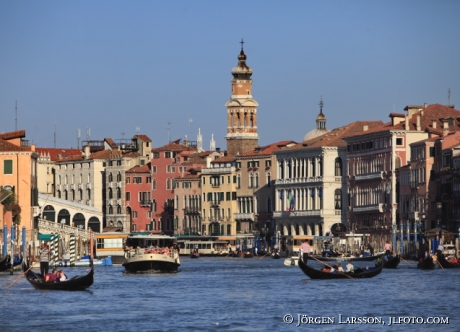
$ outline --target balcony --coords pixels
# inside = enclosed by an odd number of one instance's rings
[[[298,217],[317,216],[322,216],[322,210],[305,210],[303,211],[277,211],[273,212],[273,218],[286,217]]]
[[[202,170],[201,174],[204,175],[221,174],[226,173],[230,173],[235,172],[235,167],[221,167],[219,168],[208,168],[202,169]]]
[[[210,205],[213,206],[219,206],[221,201],[219,200],[212,200],[211,202],[210,200]]]
[[[275,185],[289,184],[306,183],[315,183],[324,181],[322,176],[315,176],[317,177],[298,178],[281,179],[277,179],[275,182]]]
[[[370,205],[353,207],[352,211],[356,213],[378,212],[383,212],[383,204],[381,203],[377,204]]]
[[[220,187],[220,184],[219,183],[214,183],[210,185],[214,188],[216,188]]]
[[[254,213],[235,213],[234,216],[235,220],[250,220],[254,221]]]
[[[89,183],[86,184],[86,189],[91,189],[91,184]]]
[[[152,202],[151,200],[141,200],[140,202],[140,206],[150,206]]]
[[[381,171],[379,172],[368,173],[364,174],[356,175],[355,178],[356,181],[369,180],[379,179],[383,179],[383,172]]]
[[[191,214],[196,214],[200,213],[200,209],[196,207],[186,207],[182,210],[184,210],[184,213]]]

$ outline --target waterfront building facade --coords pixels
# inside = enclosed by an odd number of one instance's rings
[[[383,124],[379,121],[363,121],[350,124],[333,130],[315,138],[275,152],[277,162],[278,174],[275,184],[276,205],[274,214],[277,230],[282,235],[310,235],[323,236],[331,233],[332,225],[339,224],[347,225],[347,215],[346,210],[347,194],[346,169],[347,149],[342,137],[361,132],[365,129],[376,127]]]
[[[157,224],[152,212],[156,210],[155,202],[151,199],[152,185],[151,164],[148,163],[143,165],[137,165],[125,172],[125,204],[126,214],[129,218],[130,227],[128,229],[133,232],[144,231],[149,231],[153,233],[160,233],[157,229]],[[115,225],[109,223],[108,227],[114,227]]]
[[[401,227],[398,212],[398,205],[397,170],[408,163],[411,157],[411,144],[428,138],[438,132],[438,128],[442,128],[442,123],[440,119],[452,116],[459,117],[460,113],[452,107],[437,104],[429,106],[426,104],[422,106],[406,106],[404,114],[390,113],[391,122],[374,129],[368,129],[362,133],[346,137],[348,156],[348,188],[350,197],[349,204],[349,221],[351,229],[355,232],[366,232],[384,235],[387,239],[391,239],[391,234]],[[454,124],[448,129],[455,130]],[[413,230],[413,220],[410,226]]]
[[[0,227],[7,226],[10,228],[13,223],[20,227],[26,227],[28,241],[32,236],[32,231],[34,227],[33,216],[38,214],[37,162],[38,155],[35,150],[35,145],[30,145],[28,141],[24,139],[26,135],[25,129],[16,131],[0,133],[0,186],[4,195],[0,212]]]
[[[273,234],[274,230],[273,215],[275,200],[275,181],[277,177],[276,157],[274,152],[296,144],[294,141],[283,141],[260,147],[258,147],[251,151],[236,156],[236,180],[237,202],[237,211],[234,216],[236,224],[236,229],[237,233],[259,233],[264,237]]]

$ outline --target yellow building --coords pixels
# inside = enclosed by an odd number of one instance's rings
[[[34,145],[29,145],[28,141],[24,140],[25,136],[25,130],[19,130],[0,134],[0,186],[9,191],[13,192],[13,195],[3,201],[3,213],[0,214],[0,224],[3,229],[4,224],[10,228],[13,221],[21,228],[26,226],[27,234],[27,239],[31,239],[31,231],[34,227],[33,220],[34,210],[38,213],[37,167],[37,162],[38,154],[36,154]],[[8,201],[8,205],[4,204]]]
[[[223,235],[235,235],[237,230],[234,215],[237,211],[236,188],[237,185],[236,180],[235,157],[231,156],[224,156],[211,162],[211,167],[202,169],[201,177],[202,199],[202,235],[214,236]]]

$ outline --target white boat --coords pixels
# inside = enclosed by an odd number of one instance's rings
[[[125,260],[123,264],[126,272],[134,273],[141,272],[176,272],[180,264],[180,260],[178,250],[172,249],[173,243],[177,240],[173,237],[162,235],[132,235],[127,237],[127,246],[125,254]]]
[[[93,265],[96,266],[113,266],[111,256],[106,257],[108,258],[100,259],[93,259]],[[79,259],[74,262],[74,266],[77,267],[89,267],[90,265],[90,259],[88,254],[80,259]],[[68,259],[64,259],[66,260],[58,261],[58,266],[61,267],[70,267],[70,260]],[[51,266],[51,261],[50,264]]]
[[[284,265],[289,266],[298,266],[298,262],[299,258],[298,256],[292,256],[294,257],[289,257],[285,259],[284,264]]]

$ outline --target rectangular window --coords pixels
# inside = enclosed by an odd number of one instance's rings
[[[230,201],[230,192],[226,192],[226,201]]]
[[[126,184],[130,184],[130,177],[126,177]]]
[[[396,138],[396,145],[400,145],[399,146],[403,145],[403,139],[401,138]]]
[[[126,201],[130,201],[130,192],[126,192]]]
[[[11,160],[4,160],[4,170],[3,174],[13,174],[13,161]]]
[[[236,192],[232,192],[232,200],[236,200]]]

